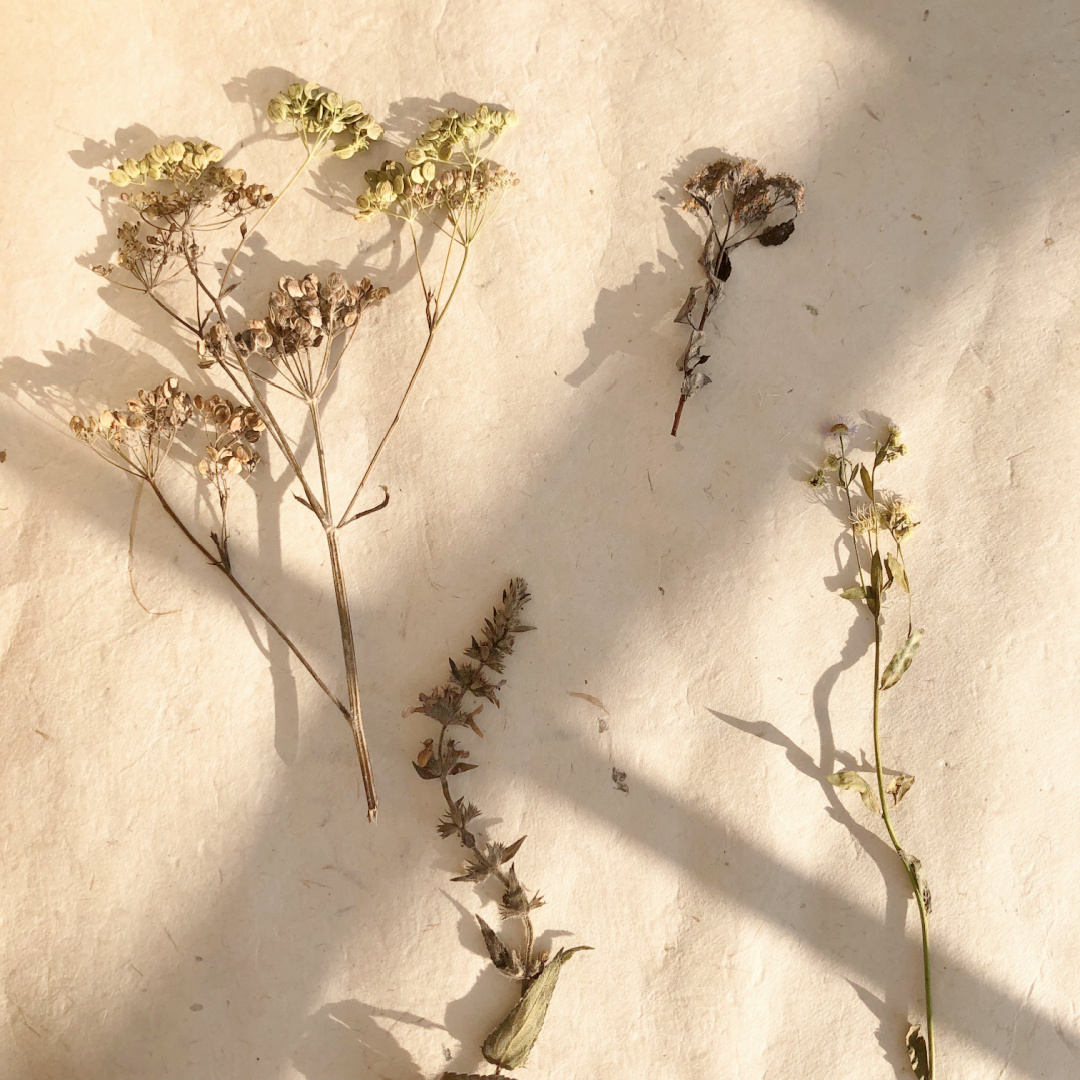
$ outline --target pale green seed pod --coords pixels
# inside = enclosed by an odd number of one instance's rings
[[[407,161],[414,165],[420,165],[425,161],[426,155],[423,150],[415,146],[406,151],[405,156]]]
[[[126,171],[121,167],[110,172],[110,179],[113,184],[118,187],[125,187],[129,185],[131,181]]]
[[[210,162],[215,163],[219,161],[223,158],[223,151],[219,146],[207,143],[204,144],[206,156]]]
[[[504,118],[506,126],[511,127],[515,127],[519,122],[518,114],[513,109],[504,114]]]
[[[334,150],[335,156],[342,160],[347,160],[355,154],[358,148],[350,144],[345,146],[340,147]]]
[[[286,118],[286,104],[278,96],[270,101],[267,110],[268,118],[274,123],[282,123]]]
[[[436,172],[435,162],[427,161],[422,165],[422,175],[424,180],[429,182],[434,179]]]
[[[185,153],[185,145],[179,141],[173,141],[164,148],[168,157],[172,162],[177,163],[183,160]]]
[[[388,202],[393,198],[394,192],[394,187],[388,180],[382,180],[377,185],[375,189],[375,194],[381,202]]]
[[[159,145],[155,145],[150,151],[148,155],[153,162],[157,164],[163,164],[168,160],[168,156],[163,146]]]
[[[335,92],[329,92],[325,98],[325,103],[327,107],[337,112],[341,111],[344,103],[341,97]]]

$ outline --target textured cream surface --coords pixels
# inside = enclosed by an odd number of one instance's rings
[[[484,1066],[477,1047],[514,999],[485,957],[473,914],[496,920],[491,890],[448,882],[460,850],[434,833],[440,798],[410,767],[431,722],[401,713],[442,677],[514,573],[529,579],[536,632],[522,637],[463,784],[507,842],[527,832],[517,870],[549,903],[536,914],[544,945],[592,944],[566,967],[526,1075],[548,1080],[887,1078],[902,1072],[905,1019],[922,1001],[916,917],[898,863],[854,794],[832,791],[824,775],[870,757],[871,628],[840,599],[838,522],[800,486],[824,422],[838,413],[896,419],[912,451],[887,478],[917,503],[922,522],[907,556],[924,643],[910,674],[885,700],[886,758],[918,778],[896,821],[931,880],[940,1080],[1063,1080],[1080,1074],[1078,723],[1078,338],[1077,21],[1070,9],[968,0],[929,9],[884,1],[394,3],[91,3],[8,4],[2,37],[4,334],[0,404],[0,630],[1,1078],[413,1079]],[[294,79],[314,80],[361,100],[398,143],[413,138],[436,105],[501,104],[523,118],[497,155],[522,178],[474,249],[467,277],[377,476],[392,504],[342,537],[361,654],[361,692],[382,802],[378,826],[367,826],[349,731],[311,682],[146,496],[135,533],[129,576],[133,484],[70,437],[66,420],[177,374],[206,386],[166,317],[89,273],[114,247],[107,168],[161,139],[203,137],[275,190],[297,165],[297,146],[267,127],[267,99]],[[389,419],[424,336],[411,253],[384,220],[360,226],[346,212],[380,146],[362,158],[319,166],[265,223],[234,299],[253,316],[281,272],[368,274],[394,293],[366,322],[328,400],[328,434],[339,501]],[[786,247],[742,249],[713,326],[712,385],[688,403],[677,442],[669,436],[684,334],[670,321],[700,272],[698,240],[675,188],[723,149],[804,179],[807,209]],[[272,454],[235,523],[237,571],[340,687],[340,647],[323,541]]]

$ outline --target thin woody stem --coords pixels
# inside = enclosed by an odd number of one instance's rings
[[[433,343],[437,331],[449,307],[465,269],[469,251],[466,245],[461,262],[447,301],[442,307],[431,326],[423,349],[394,416],[391,422],[375,450],[343,515],[339,524],[343,524],[349,517],[379,457],[400,419],[410,394],[416,382]]]
[[[376,821],[378,802],[374,784],[374,777],[362,721],[355,641],[346,582],[341,564],[337,535],[338,526],[328,524],[333,520],[330,499],[329,479],[324,450],[319,403],[315,398],[309,398],[309,409],[314,433],[325,508],[326,525],[325,529],[331,566],[333,584],[337,606],[349,702],[350,724],[361,770],[370,821]]]
[[[154,480],[150,479],[147,482],[165,511],[192,545],[205,557],[210,564],[220,570],[234,587],[264,621],[279,637],[308,672],[320,688],[344,716],[349,721],[349,711],[330,689],[298,647],[247,590],[224,564],[222,560],[209,551],[193,534],[178,515]]]

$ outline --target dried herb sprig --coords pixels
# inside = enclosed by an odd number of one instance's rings
[[[882,490],[877,484],[878,469],[908,453],[898,427],[891,425],[884,438],[876,441],[869,467],[853,460],[852,443],[857,425],[843,418],[829,426],[827,436],[833,446],[819,468],[807,480],[812,488],[836,499],[845,515],[854,553],[858,583],[842,591],[839,596],[865,606],[874,623],[874,672],[872,716],[877,794],[856,770],[844,770],[827,777],[836,787],[856,791],[869,811],[882,819],[891,842],[903,866],[915,898],[921,926],[926,1024],[925,1038],[920,1025],[911,1021],[906,1042],[911,1067],[919,1080],[935,1080],[935,1045],[928,918],[931,911],[931,895],[920,860],[901,846],[891,814],[915,782],[915,777],[902,772],[885,782],[881,739],[881,699],[883,692],[897,685],[911,665],[925,632],[914,627],[911,587],[903,546],[918,524],[908,503],[896,494]],[[907,633],[882,671],[885,603],[895,585],[906,597]]]
[[[450,778],[478,767],[449,732],[452,727],[463,727],[482,737],[476,718],[487,701],[499,707],[498,692],[506,680],[492,681],[491,674],[501,674],[515,644],[515,635],[535,629],[522,623],[522,612],[531,597],[523,580],[515,577],[503,593],[502,604],[485,623],[479,639],[473,637],[465,653],[469,660],[458,664],[451,658],[449,682],[420,697],[420,705],[408,711],[428,716],[440,725],[439,739],[427,738],[413,766],[421,779],[438,781],[447,807],[436,828],[444,839],[455,835],[469,854],[463,872],[451,880],[479,884],[493,879],[500,888],[499,913],[504,921],[518,920],[522,928],[522,946],[511,947],[478,915],[476,920],[493,965],[505,976],[521,984],[521,997],[510,1012],[489,1035],[482,1046],[483,1056],[500,1071],[524,1065],[541,1029],[562,966],[574,954],[588,946],[561,949],[551,958],[546,950],[536,955],[532,912],[544,904],[539,892],[530,896],[517,875],[514,859],[527,837],[523,836],[506,846],[469,827],[482,813],[476,805],[451,791]],[[467,694],[478,703],[471,710],[465,707]],[[442,1080],[451,1080],[456,1074],[447,1073]]]
[[[362,721],[357,656],[338,535],[344,527],[387,506],[389,497],[365,509],[356,509],[362,490],[401,415],[435,331],[459,283],[469,247],[507,187],[517,180],[487,159],[488,151],[515,115],[483,107],[467,118],[450,109],[409,149],[409,223],[414,242],[417,216],[429,218],[463,253],[446,299],[449,251],[437,291],[423,283],[429,338],[391,423],[369,461],[343,514],[333,512],[321,403],[365,311],[389,292],[366,279],[350,285],[340,273],[283,277],[269,297],[267,313],[234,329],[230,275],[246,240],[314,161],[332,154],[344,160],[365,149],[384,132],[362,106],[314,83],[295,83],[274,97],[267,109],[270,121],[292,127],[303,147],[303,161],[275,198],[264,185],[248,183],[244,170],[221,168],[222,150],[205,140],[168,143],[127,161],[109,176],[132,215],[119,226],[116,263],[93,268],[115,284],[142,293],[169,315],[196,346],[199,368],[217,370],[231,385],[238,403],[218,394],[191,396],[175,379],[93,419],[72,418],[72,429],[111,463],[149,485],[182,534],[218,568],[279,635],[351,725],[371,819],[375,819],[378,804]],[[303,493],[295,496],[318,520],[325,533],[339,621],[348,705],[343,705],[296,646],[233,574],[227,514],[230,488],[236,479],[248,479],[260,459],[253,446],[264,431],[281,452]],[[211,483],[217,496],[218,521],[209,536],[216,555],[195,534],[168,499],[158,477],[180,430],[196,415],[202,420],[206,443],[193,478]],[[313,438],[318,477],[296,456],[301,439],[286,431],[273,406],[279,392],[304,403]],[[198,235],[238,222],[239,243],[215,280]],[[381,181],[374,186],[379,208],[398,215],[396,194],[387,200]],[[187,305],[176,295],[185,274],[193,294]]]
[[[793,234],[795,217],[803,210],[804,185],[785,174],[767,176],[758,164],[746,159],[730,159],[713,162],[696,172],[684,186],[687,196],[682,207],[701,217],[706,228],[705,246],[700,261],[706,272],[706,285],[691,288],[674,321],[690,326],[689,340],[676,366],[683,375],[680,396],[671,432],[676,436],[686,401],[712,380],[701,369],[711,356],[702,352],[706,325],[716,304],[722,297],[732,269],[730,253],[743,244],[755,238],[762,246],[780,246]]]

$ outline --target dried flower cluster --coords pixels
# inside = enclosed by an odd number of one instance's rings
[[[179,431],[191,418],[195,407],[192,398],[180,388],[177,378],[170,378],[152,391],[141,390],[120,409],[105,409],[96,417],[71,417],[70,426],[74,434],[119,467],[145,479],[152,480],[169,452]]]
[[[468,661],[457,664],[451,658],[449,682],[420,697],[420,705],[410,711],[435,719],[441,728],[437,739],[426,739],[413,765],[421,779],[439,781],[447,809],[437,825],[440,837],[456,836],[468,853],[463,873],[452,880],[478,884],[494,879],[499,889],[498,910],[503,921],[518,920],[522,926],[522,947],[511,947],[478,915],[477,921],[492,963],[504,976],[521,984],[521,997],[504,1020],[490,1034],[481,1048],[486,1060],[503,1070],[524,1066],[541,1028],[561,967],[574,954],[587,946],[559,950],[552,958],[545,952],[534,954],[535,935],[530,913],[544,904],[539,892],[530,896],[518,878],[513,860],[527,837],[523,836],[507,846],[478,833],[472,824],[481,814],[481,809],[463,797],[454,797],[448,779],[478,767],[448,731],[461,726],[481,735],[476,719],[486,701],[499,707],[498,692],[505,680],[493,681],[488,673],[502,674],[515,642],[515,635],[535,629],[522,622],[522,612],[530,597],[524,580],[515,577],[503,594],[502,603],[485,622],[479,641],[475,636],[465,651]],[[478,703],[471,710],[465,707],[467,694]]]
[[[928,916],[931,911],[931,895],[920,861],[901,846],[890,812],[912,788],[916,777],[900,771],[886,783],[881,740],[881,693],[896,686],[912,664],[925,632],[913,626],[911,589],[903,546],[918,524],[909,505],[897,494],[882,491],[878,485],[878,470],[908,453],[898,427],[890,425],[883,439],[876,441],[869,463],[856,464],[851,447],[858,425],[843,419],[829,425],[825,436],[832,445],[820,466],[808,477],[808,483],[822,498],[832,500],[847,524],[858,582],[843,590],[840,597],[865,605],[874,623],[874,676],[872,706],[876,783],[874,788],[853,768],[829,775],[828,780],[838,788],[857,792],[867,809],[881,819],[905,872],[918,908],[922,940],[926,1027],[925,1037],[920,1024],[911,1022],[906,1041],[912,1068],[919,1080],[934,1080],[935,1049]],[[882,671],[885,603],[895,586],[906,598],[907,634]]]
[[[722,296],[732,269],[730,252],[754,238],[765,247],[782,245],[793,234],[795,217],[804,209],[804,186],[786,174],[769,176],[754,162],[744,159],[714,161],[701,169],[684,186],[687,196],[682,208],[696,213],[703,220],[707,230],[704,250],[700,260],[706,274],[706,285],[691,288],[674,321],[690,326],[689,340],[676,366],[683,375],[680,395],[671,434],[676,435],[686,401],[712,380],[701,369],[711,356],[703,352],[706,325],[716,304]]]
[[[517,125],[517,113],[481,106],[472,114],[462,114],[452,109],[431,121],[427,132],[419,137],[405,153],[405,163],[389,160],[379,169],[366,172],[368,191],[357,199],[357,218],[368,219],[383,211],[411,222],[422,214],[429,217],[441,211],[451,225],[450,237],[465,246],[474,239],[506,190],[518,184],[518,178],[500,165],[488,161],[487,155],[506,129]]]
[[[356,100],[344,101],[340,95],[312,83],[294,83],[271,99],[268,108],[268,118],[275,123],[291,125],[309,150],[316,148],[320,150],[333,139],[342,136],[333,146],[332,154],[344,160],[368,148],[371,142],[379,139],[384,131]]]
[[[359,103],[313,83],[295,83],[274,97],[267,108],[270,121],[292,127],[303,145],[303,161],[275,198],[263,184],[248,184],[244,170],[223,167],[221,148],[203,140],[157,144],[140,158],[131,157],[109,175],[129,216],[119,225],[116,264],[93,268],[114,283],[142,293],[170,317],[196,351],[198,367],[221,376],[237,396],[236,402],[215,391],[191,397],[175,379],[93,419],[73,418],[73,431],[115,466],[147,483],[185,537],[221,572],[281,638],[351,726],[372,820],[378,803],[361,717],[358,665],[339,535],[343,527],[387,506],[388,495],[367,508],[357,508],[364,487],[401,414],[443,316],[460,281],[469,244],[494,207],[490,196],[511,184],[510,174],[486,160],[486,151],[516,116],[482,106],[471,116],[449,111],[438,117],[410,151],[409,190],[431,210],[442,208],[437,228],[465,250],[454,274],[446,260],[438,288],[428,289],[415,247],[428,321],[428,337],[395,414],[355,486],[344,513],[334,513],[327,451],[322,432],[322,401],[366,310],[389,294],[366,278],[350,284],[341,273],[281,278],[260,318],[246,318],[233,306],[231,273],[243,244],[315,160],[332,154],[349,159],[382,135],[382,129]],[[234,575],[229,552],[229,491],[235,479],[248,479],[261,460],[255,446],[265,431],[303,491],[295,497],[316,517],[325,534],[340,630],[348,705],[342,703],[296,645]],[[211,483],[217,495],[211,550],[177,511],[158,477],[181,428],[197,414],[206,436],[193,478]],[[220,274],[196,238],[196,232],[238,224],[239,240]],[[287,428],[275,410],[278,392],[299,400],[306,408],[311,442]],[[315,465],[305,464],[296,446],[313,445]],[[132,282],[117,281],[116,266],[127,272]]]

